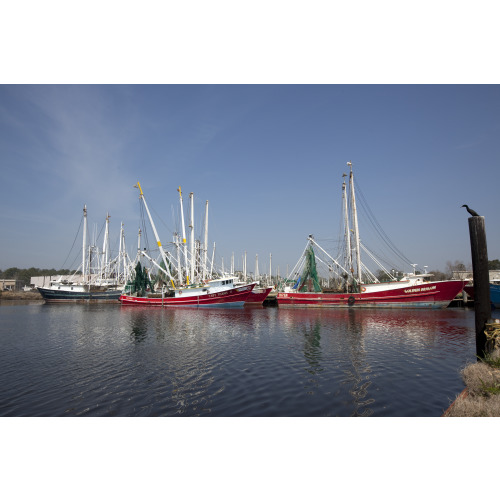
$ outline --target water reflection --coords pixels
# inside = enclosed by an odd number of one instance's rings
[[[287,332],[300,332],[303,337],[303,354],[307,364],[307,371],[312,375],[322,375],[321,381],[317,378],[308,380],[308,389],[313,385],[317,388],[321,384],[326,387],[337,386],[336,390],[330,391],[335,400],[331,404],[335,407],[340,404],[345,408],[350,408],[348,415],[353,416],[369,416],[373,414],[373,410],[369,406],[375,403],[374,394],[370,393],[372,386],[371,376],[372,368],[369,362],[365,342],[368,331],[366,311],[351,309],[284,309],[279,311],[279,320]],[[339,385],[344,386],[346,390],[338,389]]]
[[[354,407],[354,410],[351,416],[371,416],[373,413],[373,409],[366,407],[376,401],[373,397],[368,397],[368,390],[372,384],[370,380],[371,368],[366,359],[365,336],[365,326],[360,315],[360,311],[353,309],[348,309],[347,323],[348,353],[351,365],[349,369],[344,371],[346,377],[344,383],[349,384],[349,392],[353,398],[352,402]]]
[[[0,404],[0,415],[70,415],[259,416],[439,416],[462,387],[459,371],[467,361],[475,359],[473,310],[414,311],[339,309],[322,310],[265,308],[253,309],[169,309],[60,305],[56,307],[3,308],[0,316],[2,339],[0,354],[0,401],[8,401],[8,406]]]
[[[303,324],[302,329],[304,337],[304,356],[309,365],[308,373],[315,374],[322,371],[321,362],[321,347],[320,343],[321,339],[321,324],[319,320],[316,320],[312,326]]]
[[[139,310],[132,318],[132,325],[131,338],[134,343],[139,343],[143,342],[146,338],[147,334],[147,327],[148,323],[145,311]]]
[[[303,339],[303,354],[309,373],[315,375],[324,373],[323,382],[310,379],[309,384],[340,384],[345,387],[344,391],[338,389],[332,392],[337,404],[341,402],[345,409],[350,408],[349,416],[369,416],[374,414],[376,408],[382,404],[384,408],[393,403],[386,398],[387,393],[384,384],[393,384],[395,389],[406,386],[417,392],[424,377],[432,380],[443,367],[438,364],[445,360],[448,364],[450,355],[454,350],[466,360],[468,353],[467,348],[471,331],[470,312],[461,310],[426,311],[422,310],[302,309],[283,309],[279,311],[279,321],[288,336],[291,332],[301,332]],[[385,400],[378,402],[382,394]]]
[[[233,351],[243,344],[246,337],[257,339],[266,319],[255,316],[251,311],[219,308],[215,309],[171,308],[123,308],[122,313],[123,319],[128,326],[133,342],[147,344],[147,361],[150,366],[139,365],[142,372],[150,372],[154,366],[155,373],[151,378],[157,381],[157,390],[161,395],[157,400],[165,401],[167,415],[211,415],[215,406],[214,401],[221,397],[227,389],[227,380],[236,379],[241,375],[238,364],[245,362],[243,358],[236,357]],[[237,369],[230,368],[234,362]]]

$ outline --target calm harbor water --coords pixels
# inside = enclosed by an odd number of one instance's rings
[[[109,305],[24,304],[4,302],[0,307],[0,416],[420,416],[440,416],[464,386],[459,372],[467,363],[475,360],[474,311],[465,309],[427,310],[372,310],[340,309],[320,310],[265,308],[247,309],[175,309],[167,310]]]

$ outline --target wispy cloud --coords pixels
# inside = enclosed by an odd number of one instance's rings
[[[476,148],[480,146],[489,140],[489,138],[484,136],[477,138],[475,140],[464,142],[459,144],[454,148],[457,150],[463,150]]]
[[[84,200],[100,209],[117,207],[124,208],[123,200],[131,189],[131,177],[128,171],[127,158],[128,145],[132,139],[134,127],[133,119],[127,118],[110,104],[110,100],[105,98],[101,87],[87,86],[83,87],[65,86],[43,86],[29,88],[26,96],[41,116],[41,123],[45,128],[43,135],[46,140],[45,156],[41,166],[56,190],[55,194],[64,201],[75,199]]]

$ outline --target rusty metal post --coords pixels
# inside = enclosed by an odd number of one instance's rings
[[[484,332],[486,324],[491,316],[491,307],[489,277],[487,247],[484,216],[473,216],[468,219],[469,225],[470,238],[473,270],[474,290],[475,325],[476,333],[476,355],[482,358],[486,352],[486,337]]]

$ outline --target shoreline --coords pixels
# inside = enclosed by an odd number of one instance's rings
[[[7,300],[5,301],[12,300],[35,301],[44,300],[40,293],[36,290],[37,291],[19,291],[15,292],[9,291],[0,291],[0,301]]]
[[[500,350],[498,347],[493,353],[475,363],[471,363],[465,366],[461,373],[466,387],[454,400],[443,414],[442,417],[496,417],[500,416]]]

